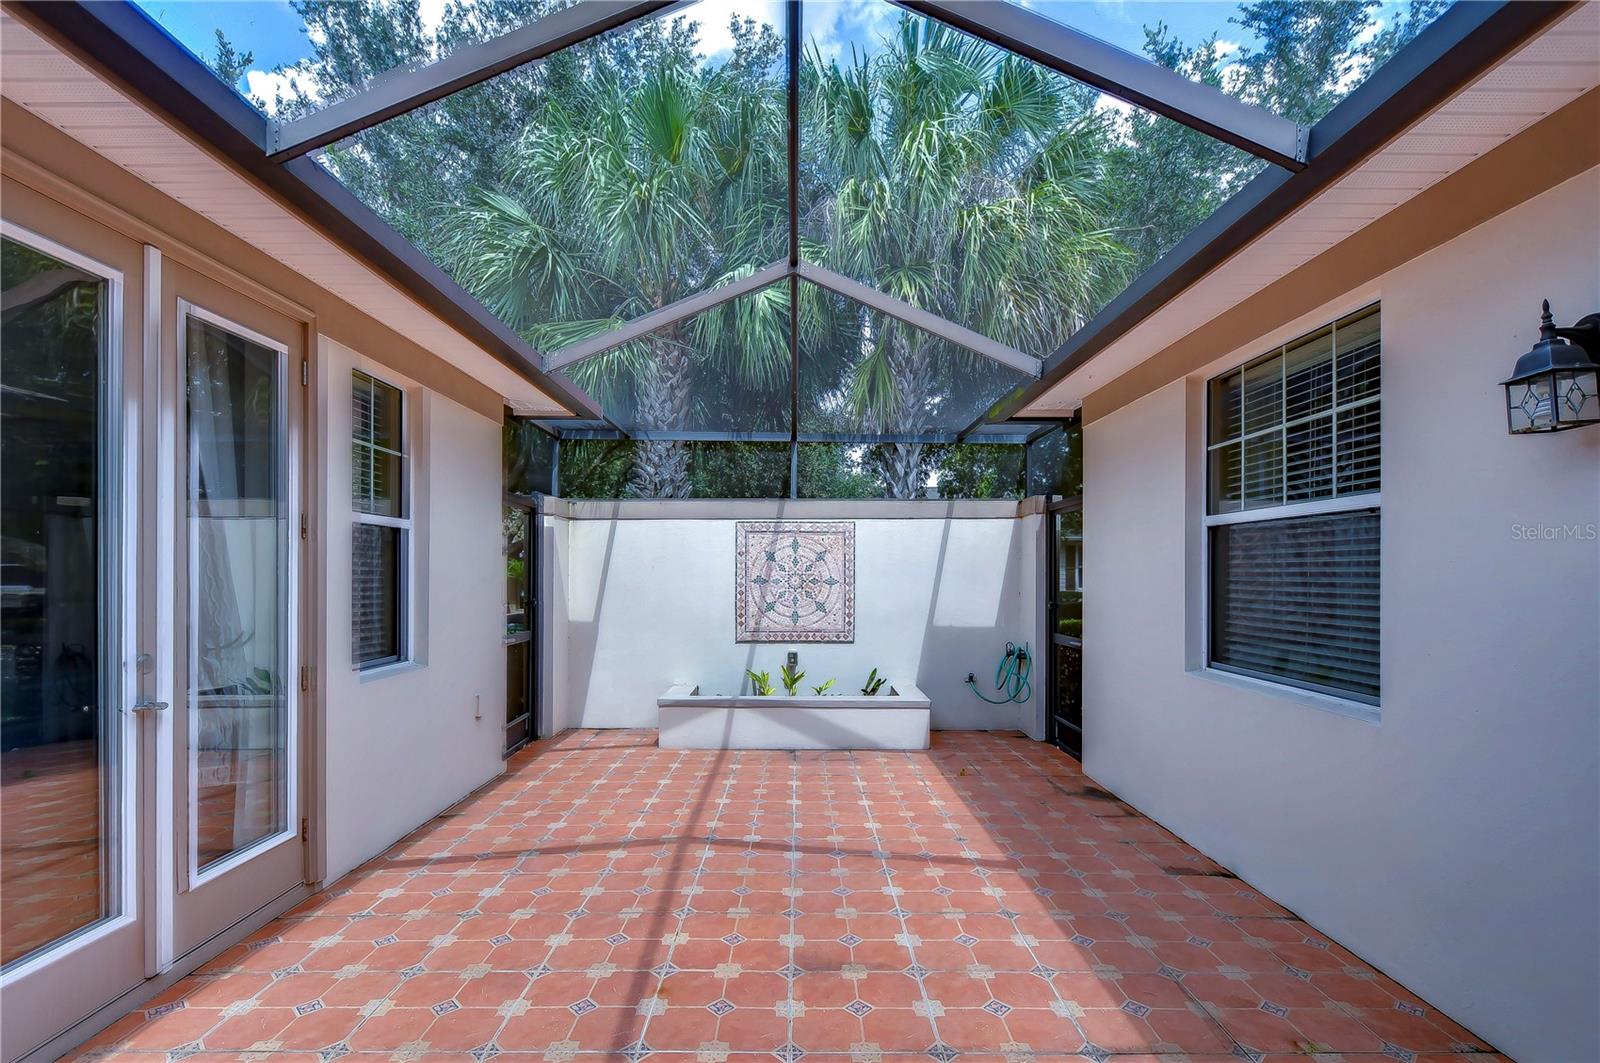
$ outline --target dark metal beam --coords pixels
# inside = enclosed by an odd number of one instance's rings
[[[790,271],[787,263],[779,260],[745,277],[693,295],[631,320],[602,334],[574,343],[550,353],[545,358],[546,371],[564,370],[574,364],[695,315],[786,278]]]
[[[938,21],[1090,85],[1107,94],[1162,115],[1293,171],[1304,167],[1307,154],[1306,127],[1245,102],[1138,55],[1131,53],[1016,3],[987,0],[894,0],[899,6]]]
[[[1018,387],[995,402],[972,426],[1010,419],[1220,264],[1344,176],[1397,135],[1500,61],[1573,7],[1571,0],[1476,0],[1454,4],[1404,48],[1375,71],[1311,129],[1308,168],[1297,173],[1270,169],[1258,175],[1046,358],[1040,380]]]
[[[313,160],[303,158],[280,164],[269,161],[262,149],[268,120],[139,9],[128,3],[67,0],[18,0],[7,7],[63,48],[247,173],[304,219],[483,349],[579,416],[603,417],[585,393],[543,372],[539,354]]]
[[[1028,430],[1026,442],[1031,443],[1049,433],[1060,429],[1077,419],[1077,414],[1056,417],[1045,415],[1012,421],[992,422],[982,417],[968,425],[958,433],[958,439],[963,442],[982,441],[999,431],[1000,435],[1006,435],[1005,429],[1013,429],[1018,432]]]
[[[1020,430],[1014,433],[983,434],[964,440],[954,431],[911,433],[798,433],[791,440],[791,434],[783,431],[638,430],[628,432],[615,428],[554,428],[559,438],[565,440],[620,440],[687,442],[715,442],[801,445],[812,444],[872,445],[895,444],[950,445],[964,442],[976,445],[1025,445],[1039,433]]]
[[[275,162],[295,158],[505,72],[549,56],[555,52],[635,21],[685,5],[685,0],[583,0],[494,39],[457,47],[438,61],[425,65],[404,67],[379,75],[361,91],[287,123],[270,122],[264,147]]]
[[[797,269],[800,277],[928,333],[970,350],[987,358],[1036,378],[1041,371],[1040,360],[965,327],[824,267],[802,261]]]
[[[638,441],[695,442],[732,442],[786,444],[790,443],[790,433],[783,431],[760,431],[738,432],[730,431],[658,430],[639,429],[629,432],[619,430],[594,428],[572,429],[558,429],[559,438],[569,440],[609,440],[626,438]]]
[[[786,0],[787,201],[789,217],[789,247],[788,270],[790,382],[790,462],[789,497],[798,498],[799,459],[798,436],[800,420],[800,395],[799,283],[797,273],[800,262],[799,202],[801,61],[802,11],[800,0]]]

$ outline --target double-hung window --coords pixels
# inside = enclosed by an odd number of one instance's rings
[[[409,499],[405,425],[404,395],[401,390],[360,371],[352,373],[352,490],[354,511],[352,581],[353,654],[356,667],[366,669],[407,660],[407,582],[412,525]]]
[[[1208,665],[1214,668],[1299,687],[1375,706],[1379,695],[1380,431],[1380,308],[1372,305],[1210,381],[1207,398],[1209,609]]]

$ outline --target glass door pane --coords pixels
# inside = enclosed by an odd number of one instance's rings
[[[522,506],[506,505],[503,511],[503,529],[506,566],[505,637],[511,639],[530,630],[529,595],[530,511]]]
[[[0,287],[4,293],[0,370],[0,449],[5,459],[0,484],[0,619],[0,822],[0,964],[7,965],[118,913],[119,751],[110,635],[116,621],[105,570],[110,558],[103,437],[107,429],[102,395],[109,283],[104,279],[9,238],[0,242]]]
[[[522,505],[505,505],[502,522],[506,571],[505,619],[504,636],[507,655],[506,672],[506,718],[505,749],[508,753],[529,740],[532,730],[532,634],[533,606],[531,591],[533,584],[532,510]]]
[[[1047,731],[1050,739],[1073,756],[1082,756],[1082,679],[1083,527],[1081,510],[1075,508],[1054,512],[1051,517],[1053,542],[1051,552],[1054,569],[1048,576],[1051,626],[1051,705]]]
[[[1082,592],[1083,558],[1082,513],[1078,509],[1055,514],[1054,519],[1057,538],[1055,584],[1056,622],[1055,634],[1079,638],[1082,634]]]
[[[288,638],[289,513],[286,463],[285,352],[255,341],[191,312],[185,321],[189,613],[188,688],[192,867],[198,870],[288,829],[290,718]]]

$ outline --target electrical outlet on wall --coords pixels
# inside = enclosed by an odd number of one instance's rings
[[[786,663],[791,672],[797,669],[798,665],[798,655],[797,651],[790,650],[786,656]]]

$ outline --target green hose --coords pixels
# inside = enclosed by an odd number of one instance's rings
[[[979,689],[975,678],[970,672],[966,680],[975,695],[987,703],[998,705],[1013,703],[1021,704],[1028,701],[1032,694],[1031,683],[1032,657],[1028,643],[1019,648],[1013,643],[1007,642],[1005,654],[996,670],[995,689],[1006,696],[999,698],[990,698]]]

